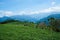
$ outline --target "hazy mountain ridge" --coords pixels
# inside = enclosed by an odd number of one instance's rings
[[[54,11],[53,14],[47,14],[49,13],[44,14],[40,14],[28,15],[17,15],[9,17],[5,16],[0,18],[0,22],[4,22],[6,20],[13,20],[26,21],[33,22],[42,21],[40,22],[45,21],[49,20],[47,19],[51,17],[57,18],[60,18],[60,16],[59,12],[54,14]]]
[[[1,18],[0,17],[0,22],[4,22],[6,20],[11,18],[6,16],[5,16]]]
[[[52,17],[58,19],[60,19],[60,14],[54,14],[50,15],[47,17],[40,19],[40,21],[45,21]]]

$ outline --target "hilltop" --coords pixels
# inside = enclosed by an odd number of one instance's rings
[[[11,22],[13,23],[1,24],[0,25],[0,40],[60,40],[60,32],[56,32],[46,29],[35,28],[35,26],[31,25],[33,26],[28,26],[30,25],[26,26],[23,24],[16,22]]]

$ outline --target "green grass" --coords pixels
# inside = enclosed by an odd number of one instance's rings
[[[16,23],[18,24],[14,23],[8,23],[6,24],[0,24],[0,40],[60,40],[60,32],[57,32],[51,31],[47,29],[43,29],[35,28],[35,26],[30,26],[32,27],[28,26],[24,26],[23,24]]]

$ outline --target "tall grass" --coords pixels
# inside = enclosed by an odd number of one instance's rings
[[[0,40],[60,40],[60,31],[59,33],[46,29],[34,28],[36,27],[32,25],[31,28],[28,24],[28,26],[24,26],[24,24],[20,24],[16,22],[12,22],[14,23],[1,24],[0,25]],[[36,25],[35,23],[34,25]]]

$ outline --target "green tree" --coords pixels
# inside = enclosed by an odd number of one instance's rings
[[[47,27],[46,23],[45,22],[45,21],[41,22],[40,23],[38,22],[36,26],[36,28],[46,29]]]
[[[60,31],[60,27],[59,29],[60,25],[60,19],[56,19],[52,17],[48,19],[51,29],[58,32]]]

